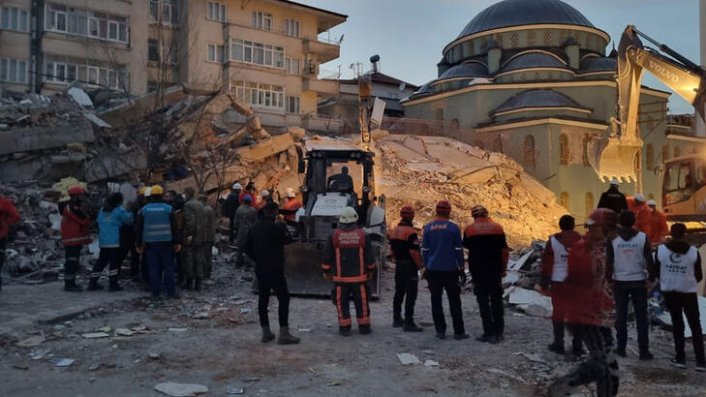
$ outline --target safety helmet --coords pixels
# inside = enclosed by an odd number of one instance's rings
[[[436,205],[436,214],[439,216],[443,216],[447,217],[450,215],[451,209],[451,204],[446,200],[440,200]]]
[[[413,207],[409,205],[404,205],[400,210],[400,217],[405,220],[411,220],[415,217],[415,212]]]
[[[240,183],[236,183],[232,185],[232,190],[242,190],[242,187]]]
[[[267,190],[262,190],[260,194],[261,196],[261,197],[265,198],[270,196],[270,192]]]
[[[652,199],[648,201],[647,204],[649,206],[656,206],[656,201]]]
[[[138,195],[140,196],[144,196],[146,191],[147,187],[143,186],[138,189]]]
[[[610,185],[613,186],[618,186],[619,184],[619,183],[618,179],[614,178],[613,177],[610,181]]]
[[[86,191],[85,190],[82,186],[78,185],[74,185],[74,186],[69,187],[67,192],[69,196],[71,196],[85,194]]]
[[[347,224],[356,223],[358,220],[358,215],[355,209],[351,207],[347,207],[342,210],[342,211],[339,216],[339,222],[342,224]]]
[[[155,196],[156,195],[161,195],[164,193],[164,189],[160,186],[159,185],[155,185],[151,187],[151,195]]]
[[[480,205],[475,205],[477,206],[472,207],[471,212],[472,217],[476,218],[479,217],[487,217],[488,215],[488,211],[484,206]]]
[[[642,202],[642,203],[646,202],[644,195],[640,194],[636,194],[634,198],[636,202]]]
[[[296,193],[294,189],[292,188],[287,188],[286,192],[286,196],[289,198],[293,198],[296,197]]]

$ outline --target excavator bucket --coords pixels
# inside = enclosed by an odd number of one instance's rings
[[[633,182],[637,181],[637,177],[635,163],[635,159],[644,144],[641,139],[633,139],[629,140],[616,137],[609,137],[607,138],[593,138],[588,146],[588,158],[590,163],[600,179],[607,181],[613,178],[626,182]]]

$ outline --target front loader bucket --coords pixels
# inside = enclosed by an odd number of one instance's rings
[[[635,157],[642,148],[643,144],[642,139],[625,140],[615,137],[607,138],[594,138],[590,141],[587,149],[589,162],[601,180],[607,181],[613,178],[627,182],[637,181],[637,176],[635,164]]]

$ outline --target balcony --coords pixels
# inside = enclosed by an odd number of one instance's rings
[[[309,131],[313,131],[325,133],[342,133],[345,123],[343,120],[330,118],[324,116],[314,115],[311,116],[306,116],[302,117],[302,126],[305,130]]]
[[[316,54],[319,63],[325,63],[340,57],[340,40],[331,40],[320,38],[314,38],[306,37],[303,39],[304,45],[304,53]]]
[[[318,93],[332,95],[339,95],[339,84],[338,80],[328,79],[319,79],[313,76],[311,77],[304,77],[303,81],[302,90],[305,91],[312,91]]]

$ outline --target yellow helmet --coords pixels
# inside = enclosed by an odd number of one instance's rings
[[[164,193],[164,189],[160,186],[159,185],[155,185],[151,187],[151,195],[161,195]]]
[[[138,195],[140,196],[144,196],[145,194],[146,188],[148,187],[143,186],[138,189]]]

